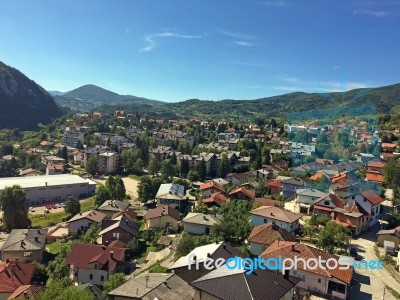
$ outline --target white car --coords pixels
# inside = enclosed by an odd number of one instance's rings
[[[59,208],[62,208],[62,204],[60,203],[56,205],[58,209]]]
[[[29,211],[31,212],[35,212],[35,208],[31,207],[29,207]]]

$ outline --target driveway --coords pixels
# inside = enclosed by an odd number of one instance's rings
[[[389,300],[394,300],[396,299],[390,292],[385,289],[386,284],[395,290],[400,292],[400,283],[392,277],[392,276],[386,269],[380,270],[367,270],[363,268],[356,271],[351,289],[349,295],[349,299],[362,300],[382,300],[380,299]],[[376,234],[380,227],[381,226],[376,226],[368,232],[355,239],[352,240],[352,245],[356,247],[359,253],[366,261],[378,259],[375,254],[374,249],[376,238]]]

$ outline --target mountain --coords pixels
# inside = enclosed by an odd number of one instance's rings
[[[324,93],[323,94],[298,92],[264,98],[249,100],[226,100],[214,101],[193,99],[175,103],[166,103],[161,105],[153,106],[124,105],[119,107],[129,112],[137,112],[142,115],[147,115],[151,117],[178,118],[220,119],[224,118],[233,119],[252,119],[258,117],[274,117],[278,116],[283,117],[293,116],[302,117],[333,117],[344,114],[348,115],[357,114],[394,113],[400,113],[400,84],[397,84],[383,87],[351,90],[346,92]],[[104,105],[95,109],[105,112],[113,112],[117,107],[113,105]]]
[[[65,94],[65,92],[57,91],[48,91],[48,93],[52,96],[61,96]]]
[[[88,84],[90,85],[85,85],[61,95],[55,95],[54,98],[57,103],[61,105],[69,108],[78,110],[83,111],[89,111],[93,109],[97,106],[103,104],[145,104],[158,105],[163,103],[163,102],[135,96],[127,95],[121,95],[94,85]]]
[[[18,128],[22,130],[30,130],[38,128],[38,123],[48,123],[54,118],[60,116],[61,112],[50,94],[44,89],[26,76],[18,70],[7,65],[0,61],[0,128]]]

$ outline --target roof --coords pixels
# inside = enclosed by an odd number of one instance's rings
[[[384,148],[397,148],[397,145],[393,143],[382,143],[381,147]]]
[[[26,263],[18,262],[20,263],[12,262],[0,262],[0,293],[12,293],[21,286],[28,285],[30,284],[35,270],[35,265]]]
[[[115,241],[119,243],[111,243],[106,247],[101,245],[87,244],[76,244],[73,248],[70,253],[66,258],[65,263],[79,268],[88,269],[92,269],[92,263],[96,262],[102,265],[104,269],[108,270],[109,272],[113,271],[118,262],[124,258],[125,249],[120,247],[115,247],[115,245],[120,246],[122,243],[119,241]],[[112,258],[110,252],[113,251]]]
[[[229,184],[229,182],[222,178],[217,178],[213,180],[214,182],[218,183],[218,184],[223,186]]]
[[[217,242],[215,243],[209,244],[197,247],[193,250],[187,255],[178,259],[169,269],[174,269],[184,267],[188,267],[190,263],[190,265],[195,264],[189,258],[195,256],[197,260],[204,260],[209,256],[213,259],[222,258],[227,259],[236,256],[240,257],[244,257],[245,255],[235,248],[225,242]]]
[[[327,193],[318,190],[316,189],[306,188],[304,189],[297,189],[296,192],[297,195],[301,195],[315,197],[322,197],[327,195]]]
[[[320,203],[318,202],[324,201],[328,201],[335,205],[336,207],[340,207],[341,208],[344,206],[345,200],[344,200],[333,194],[326,194],[325,196],[321,197],[314,201],[315,207],[319,206],[319,210],[321,206],[325,206],[324,203]],[[318,203],[320,204],[317,204]]]
[[[136,223],[133,222],[124,216],[119,216],[118,219],[111,220],[111,221],[115,221],[113,223],[100,231],[99,234],[100,236],[108,232],[118,228],[121,229],[126,232],[133,236],[138,237],[139,237],[139,232]]]
[[[116,297],[122,297],[138,299],[161,299],[165,300],[186,299],[193,299],[195,291],[190,285],[178,276],[172,273],[149,273],[145,274],[143,273],[133,278],[132,278],[120,286],[108,293],[108,295]]]
[[[384,168],[385,166],[386,165],[382,162],[377,160],[373,161],[368,162],[367,166],[369,167],[380,168]]]
[[[197,224],[199,225],[212,226],[216,224],[219,224],[222,219],[222,216],[218,215],[212,215],[200,213],[195,213],[191,212],[187,214],[187,216],[181,221],[184,223]]]
[[[260,207],[255,209],[250,212],[251,214],[272,219],[279,220],[288,223],[292,223],[296,221],[301,218],[301,215],[287,210],[272,206],[262,206]]]
[[[103,203],[98,209],[98,210],[105,211],[110,211],[114,212],[125,211],[130,205],[130,203],[117,200],[107,200],[103,202]]]
[[[234,300],[238,299],[243,300],[262,300],[266,299],[271,300],[278,300],[283,298],[301,279],[290,276],[286,279],[281,273],[268,270],[256,270],[248,275],[245,274],[245,270],[231,270],[224,266],[223,267],[215,270],[192,282],[192,286],[198,289],[214,296],[218,299],[229,300]]]
[[[13,229],[5,241],[0,251],[22,251],[37,250],[41,250],[45,247],[48,229]]]
[[[148,210],[146,214],[146,219],[150,219],[160,217],[166,215],[168,215],[178,221],[180,220],[180,215],[178,211],[172,207],[167,205],[162,205],[164,206],[159,206],[153,209]]]
[[[160,237],[157,241],[157,245],[161,245],[168,246],[172,243],[172,237],[163,235],[163,236]]]
[[[64,165],[60,163],[56,164],[47,164],[47,169],[51,170],[55,170],[62,171],[64,170]]]
[[[284,184],[288,184],[300,186],[304,186],[305,185],[305,181],[303,179],[299,178],[290,178],[288,179],[280,181]]]
[[[325,252],[316,248],[303,244],[294,242],[280,241],[276,241],[264,251],[261,255],[263,259],[270,258],[275,258],[277,259],[281,256],[283,260],[286,258],[290,258],[294,259],[296,256],[298,260],[298,269],[305,270],[304,266],[301,262],[300,257],[306,260],[310,258],[318,259],[320,257],[325,260],[332,258],[338,260],[339,260],[339,256]],[[340,269],[340,264],[336,269],[328,270],[327,268],[323,269],[318,267],[313,270],[308,268],[306,271],[330,278],[332,277],[338,279],[349,286],[353,275],[353,267],[343,270]]]
[[[251,199],[253,199],[255,196],[255,191],[253,190],[251,190],[245,187],[240,187],[233,190],[228,194],[230,195],[234,195],[240,193],[244,194],[247,197]]]
[[[200,190],[206,190],[212,188],[214,188],[222,192],[224,192],[225,191],[223,187],[223,186],[218,183],[214,181],[211,181],[204,183],[200,186]]]
[[[155,198],[167,199],[176,200],[183,200],[185,195],[184,191],[185,189],[183,185],[168,183],[166,184],[161,184],[159,188]]]
[[[361,191],[361,195],[365,198],[373,205],[377,205],[383,202],[384,200],[384,199],[380,197],[377,193],[372,190]]]
[[[380,172],[371,170],[367,170],[366,175],[366,179],[369,181],[373,181],[381,183],[385,182],[385,178],[384,177]]]
[[[90,210],[92,211],[89,211],[77,214],[69,220],[66,222],[69,223],[83,219],[87,219],[96,223],[99,223],[107,216],[101,212],[94,210]]]
[[[207,204],[208,203],[215,203],[220,206],[225,204],[230,201],[229,200],[222,192],[218,192],[209,196],[208,198],[204,199],[203,198],[203,203]]]
[[[29,169],[21,170],[19,175],[22,176],[24,176],[31,173],[37,174],[41,175],[39,174],[43,174],[43,173],[37,170],[32,168],[27,168]]]
[[[12,299],[22,299],[20,298],[27,299],[25,298],[32,299],[38,299],[39,295],[44,291],[44,287],[43,286],[35,285],[23,285],[19,287],[7,298],[7,300]]]
[[[271,223],[267,223],[254,227],[251,232],[247,239],[250,242],[266,245],[272,244],[275,240],[279,239],[279,240],[296,242],[297,238],[292,234],[276,225]]]
[[[70,185],[75,184],[88,184],[95,185],[97,184],[89,179],[84,179],[76,175],[64,174],[58,175],[48,175],[38,176],[16,177],[10,177],[0,178],[0,191],[6,187],[10,187],[14,185],[19,185],[22,189],[28,188],[39,187],[50,186]]]

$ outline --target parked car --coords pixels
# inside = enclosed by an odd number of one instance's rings
[[[44,213],[50,213],[50,210],[46,208],[44,211]]]
[[[62,208],[62,204],[60,203],[59,203],[55,206],[58,208]]]
[[[53,204],[54,205],[50,205],[52,209],[57,209],[57,205]]]
[[[52,209],[51,205],[46,205],[46,209],[48,210]]]

